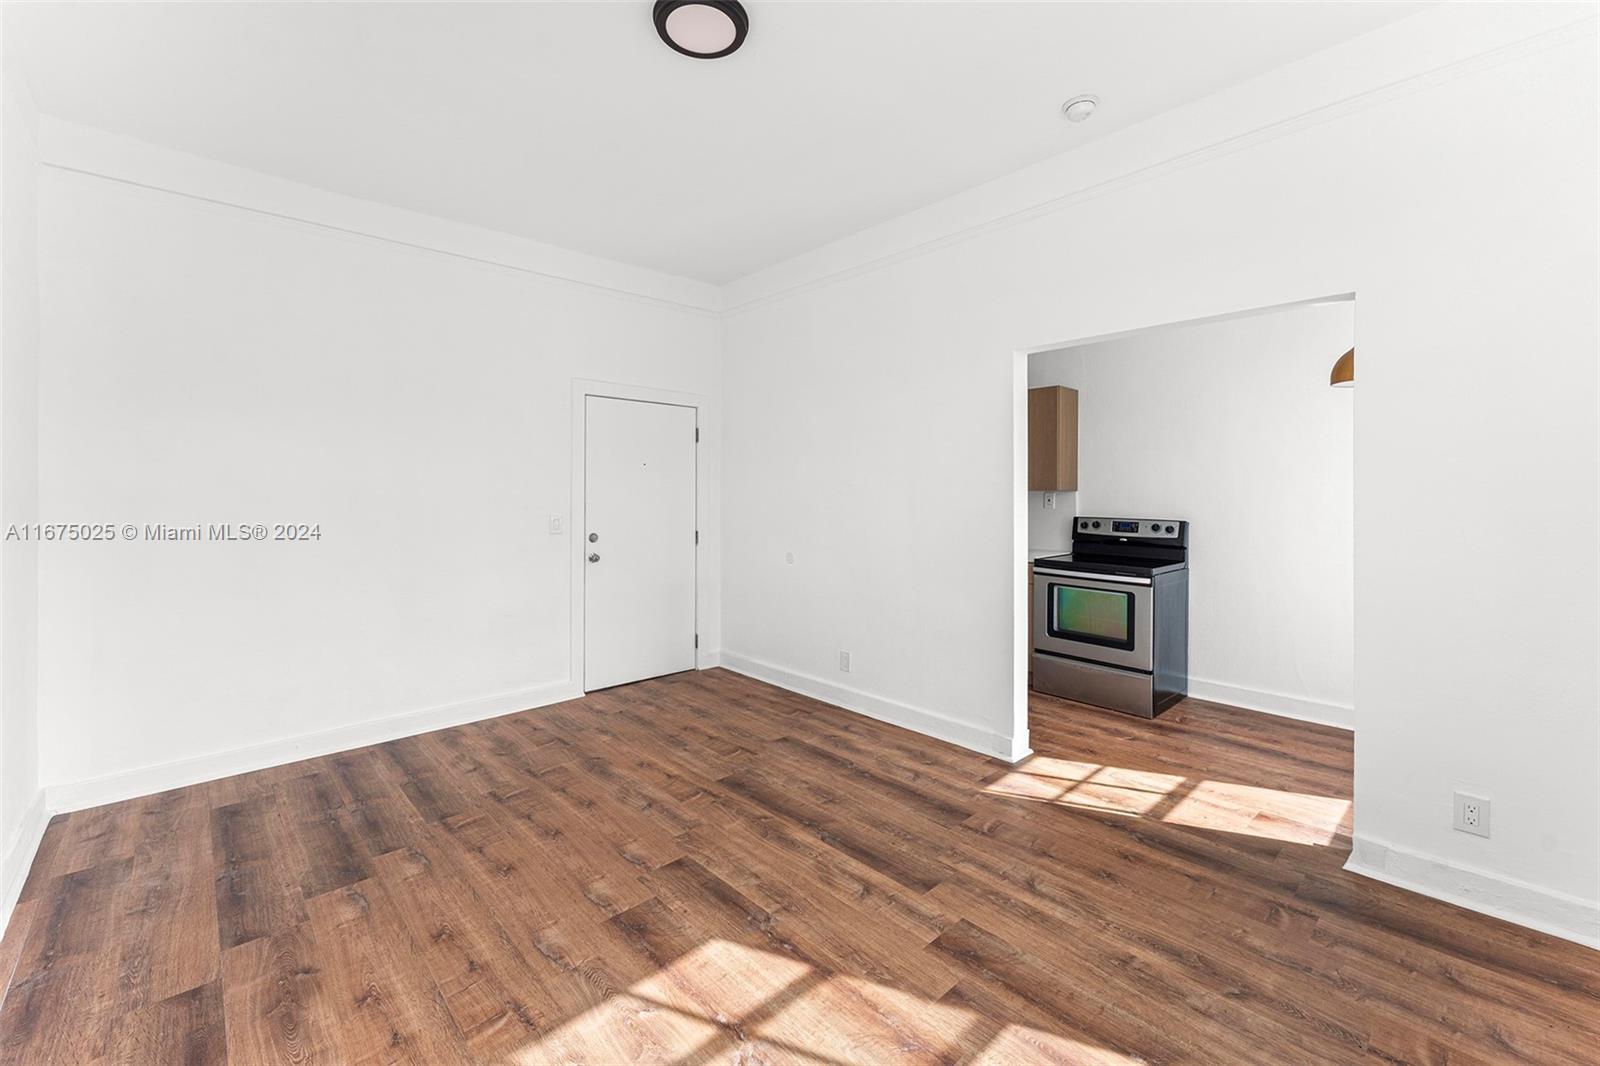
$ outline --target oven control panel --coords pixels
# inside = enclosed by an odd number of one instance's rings
[[[1096,536],[1161,540],[1178,540],[1183,536],[1185,525],[1181,520],[1159,519],[1137,519],[1082,516],[1075,520],[1075,531],[1078,536]]]

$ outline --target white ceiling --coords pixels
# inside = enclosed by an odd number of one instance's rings
[[[1302,3],[813,3],[748,1],[751,30],[742,51],[719,61],[696,61],[670,51],[655,37],[649,0],[611,3],[487,4],[6,4],[7,31],[45,113],[308,184],[718,284],[1016,169],[1412,13],[1420,4]],[[1057,113],[1061,101],[1084,92],[1101,96],[1101,110],[1085,125],[1068,124]]]

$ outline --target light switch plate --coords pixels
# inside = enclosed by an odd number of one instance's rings
[[[550,535],[559,535],[564,533],[564,516],[558,515],[549,516],[548,531]]]

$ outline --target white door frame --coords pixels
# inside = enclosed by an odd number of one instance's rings
[[[1301,307],[1357,301],[1357,292],[1352,290],[1269,305],[1252,306],[1229,312],[1195,318],[1152,323],[1117,332],[1033,345],[1011,351],[1012,369],[1013,466],[1012,572],[1014,585],[1013,612],[1013,682],[1011,751],[999,756],[1015,763],[1032,754],[1029,730],[1029,695],[1028,674],[1033,642],[1029,626],[1029,598],[1026,574],[1030,571],[1028,526],[1029,522],[1027,397],[1029,358],[1034,354],[1172,329],[1273,314]]]
[[[696,527],[700,532],[695,571],[695,613],[697,634],[696,669],[717,665],[716,653],[706,631],[713,614],[708,601],[709,585],[705,562],[712,535],[707,519],[714,474],[705,446],[712,438],[710,400],[702,394],[575,377],[572,382],[571,505],[568,525],[570,566],[569,598],[571,607],[569,676],[574,686],[583,690],[585,653],[586,507],[586,400],[592,396],[694,407],[700,439],[695,466],[696,497],[695,502]]]

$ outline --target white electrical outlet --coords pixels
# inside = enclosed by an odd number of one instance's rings
[[[1044,510],[1052,510],[1056,508],[1056,494],[1053,492],[1044,492],[1042,504]]]
[[[1454,796],[1454,809],[1453,828],[1460,831],[1484,837],[1490,837],[1490,800],[1458,792]]]
[[[839,669],[843,672],[850,672],[851,668],[850,653],[842,650],[839,654]]]

